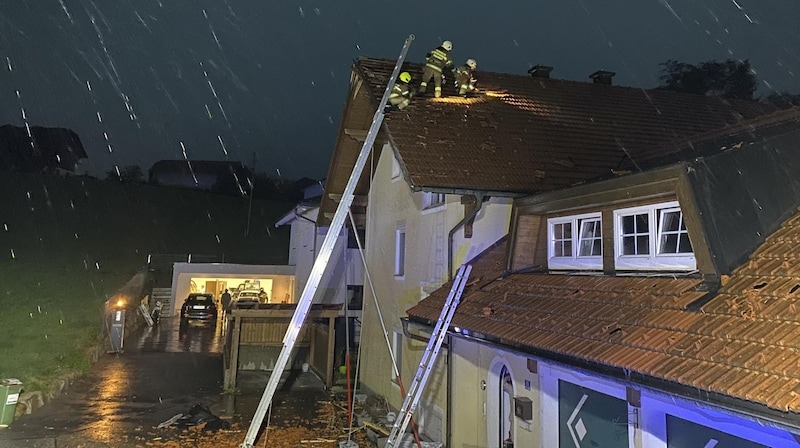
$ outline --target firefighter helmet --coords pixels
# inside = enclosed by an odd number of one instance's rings
[[[443,48],[448,51],[451,51],[453,46],[452,44],[453,43],[448,40],[447,40],[442,43],[442,48]]]
[[[411,81],[412,77],[410,73],[406,72],[402,72],[399,76],[400,81],[405,83],[409,83]]]
[[[473,59],[467,59],[466,64],[471,70],[476,70],[477,68],[477,62]]]

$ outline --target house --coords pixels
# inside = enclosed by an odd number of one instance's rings
[[[781,447],[798,446],[800,419],[799,330],[800,271],[795,264],[800,252],[800,109],[796,108],[759,117],[694,137],[690,146],[661,148],[659,157],[643,159],[635,173],[517,199],[510,235],[475,259],[472,274],[478,283],[467,289],[453,320],[446,371],[450,381],[450,409],[457,410],[448,423],[449,446],[502,446],[509,439],[516,446],[568,446],[683,447],[694,446]],[[408,311],[410,321],[430,326],[438,316],[448,289],[442,287]]]
[[[47,170],[58,170],[64,172],[75,172],[81,160],[86,159],[87,155],[79,137],[74,131],[64,128],[53,128],[36,126],[28,127],[20,127],[3,124],[0,128],[0,169],[32,173]]]
[[[156,185],[195,188],[206,190],[210,190],[215,187],[244,193],[249,191],[252,173],[250,169],[240,162],[219,161],[162,160],[153,164],[149,171],[149,182]]]
[[[387,345],[391,347],[402,378],[412,378],[424,345],[414,338],[425,339],[424,329],[405,327],[430,326],[431,316],[425,312],[441,306],[443,287],[459,265],[492,248],[511,231],[513,241],[525,219],[520,214],[522,199],[573,188],[586,188],[589,197],[596,182],[620,182],[628,172],[643,170],[639,162],[670,163],[659,158],[678,155],[694,136],[734,126],[775,111],[774,107],[757,103],[612,86],[610,74],[596,75],[591,83],[551,79],[547,67],[536,67],[526,76],[482,72],[477,75],[485,94],[470,98],[455,97],[451,86],[446,85],[443,98],[416,99],[405,110],[388,114],[366,169],[357,185],[354,211],[356,226],[365,229],[368,284],[365,294],[363,340],[372,342],[361,347],[363,371],[360,382],[368,392],[383,395],[395,409],[402,403],[401,389]],[[437,365],[415,416],[424,436],[453,446],[499,446],[476,431],[485,426],[480,411],[461,421],[462,406],[475,404],[468,401],[454,407],[456,393],[479,398],[489,384],[478,368],[466,369],[463,375],[450,368],[456,361],[483,367],[480,351],[460,353],[450,349]],[[362,57],[354,63],[348,95],[320,209],[320,223],[330,219],[341,196],[395,62]],[[531,269],[537,260],[519,253],[514,269]],[[456,420],[472,428],[454,441]],[[419,79],[421,66],[407,63],[403,68]],[[662,184],[653,183],[649,195],[661,195]],[[532,223],[522,230],[536,233]],[[486,276],[473,272],[473,278],[482,279]],[[410,322],[403,320],[409,307]],[[493,398],[503,396],[498,388]],[[531,435],[538,428],[531,423]]]
[[[304,199],[276,222],[275,227],[290,225],[289,265],[295,267],[295,288],[293,297],[300,298],[308,280],[314,263],[328,230],[328,226],[318,226],[319,201],[323,191],[323,183],[315,182],[306,186],[303,190]],[[314,302],[326,304],[348,304],[351,308],[348,318],[360,318],[364,276],[363,265],[358,249],[356,239],[350,229],[346,227],[341,231],[329,260],[329,269],[326,269],[319,283]],[[345,311],[343,306],[342,315]]]

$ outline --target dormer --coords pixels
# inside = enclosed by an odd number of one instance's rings
[[[535,265],[554,273],[616,274],[629,273],[665,273],[686,274],[698,271],[713,275],[714,269],[708,261],[709,257],[700,245],[699,255],[691,242],[704,240],[691,195],[681,180],[681,169],[677,166],[670,168],[608,180],[517,200],[509,268],[515,270]]]
[[[534,268],[553,273],[624,275],[701,275],[713,281],[727,275],[759,246],[799,204],[800,152],[775,149],[781,145],[797,148],[800,110],[788,110],[728,128],[724,133],[714,132],[699,136],[685,148],[678,147],[667,157],[631,161],[632,170],[619,170],[611,177],[516,200],[507,265],[510,272]]]

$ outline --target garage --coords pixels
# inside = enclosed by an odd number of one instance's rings
[[[244,287],[263,288],[268,297],[267,303],[294,303],[296,299],[294,295],[295,287],[295,267],[284,265],[254,265],[219,263],[175,263],[173,267],[172,284],[172,299],[170,303],[168,315],[177,316],[184,299],[191,293],[212,293],[218,301],[225,289],[234,290]]]

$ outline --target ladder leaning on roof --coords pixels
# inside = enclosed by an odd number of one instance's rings
[[[463,291],[472,268],[472,265],[462,265],[458,272],[427,345],[420,362],[420,365],[413,379],[385,446],[387,448],[395,448],[396,444],[401,441],[403,436],[421,397],[423,389],[434,366],[437,356],[450,325],[456,308],[460,302]]]
[[[414,38],[413,33],[406,40],[390,77],[369,130],[328,230],[300,298],[284,338],[282,348],[250,425],[241,448],[252,448],[285,368],[310,308],[317,289],[325,270],[354,198],[355,190],[384,118],[384,110],[409,48]]]

